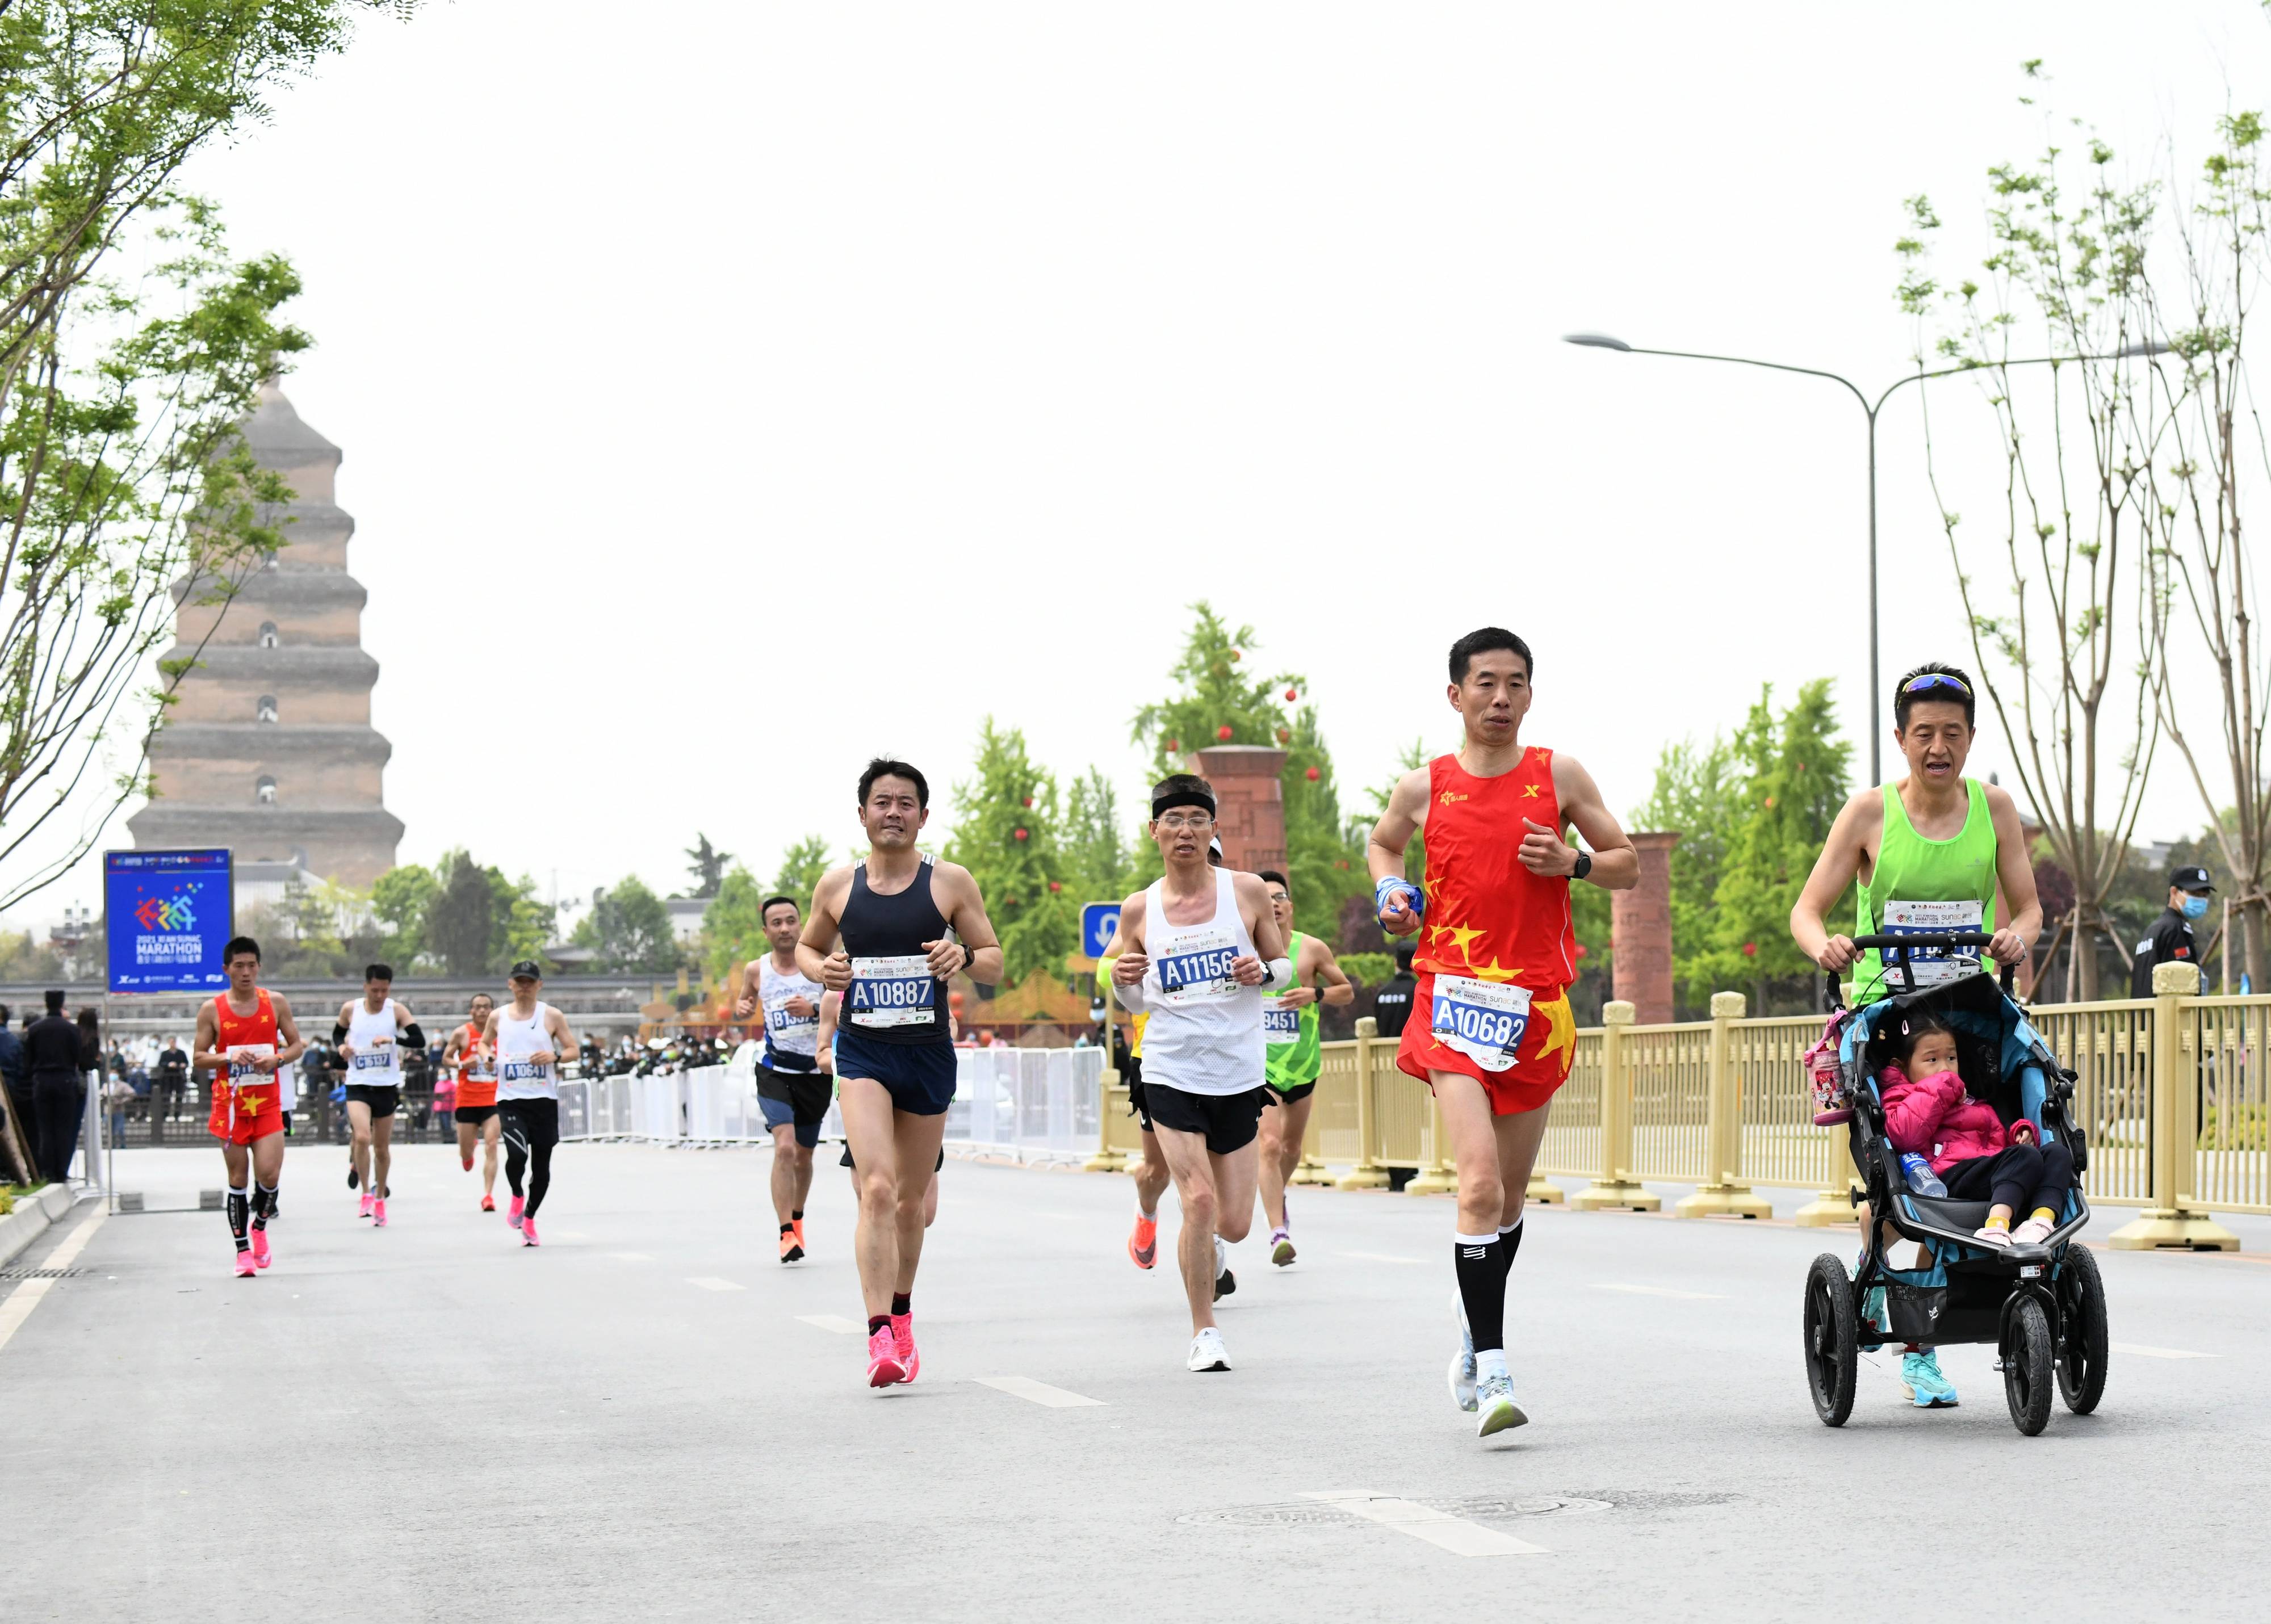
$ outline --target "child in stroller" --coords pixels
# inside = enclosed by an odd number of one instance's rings
[[[1951,1027],[1930,1013],[1913,1011],[1902,1021],[1896,1063],[1885,1066],[1879,1079],[1888,1136],[1897,1151],[1924,1156],[1952,1199],[1992,1203],[1985,1224],[1975,1232],[1975,1240],[1997,1247],[2041,1243],[2056,1227],[2075,1180],[2072,1153],[2062,1142],[2044,1143],[2035,1122],[2021,1117],[2007,1128],[1992,1106],[1969,1097],[1957,1069],[1957,1045]],[[2029,1215],[2013,1230],[2013,1218],[2022,1209]]]

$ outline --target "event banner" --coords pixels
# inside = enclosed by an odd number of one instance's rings
[[[115,851],[105,853],[105,901],[108,937],[108,986],[112,994],[219,991],[228,984],[222,950],[233,933],[233,873],[230,850]]]

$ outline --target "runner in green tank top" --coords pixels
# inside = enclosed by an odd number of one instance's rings
[[[1894,737],[1909,771],[1897,783],[1858,792],[1841,810],[1791,915],[1792,937],[1802,953],[1829,972],[1855,972],[1857,1002],[1882,996],[1883,968],[1876,953],[1861,954],[1850,936],[1832,934],[1826,920],[1849,886],[1858,885],[1855,935],[1977,929],[1992,932],[1988,955],[1999,965],[2022,965],[2043,924],[2031,862],[2015,803],[2005,790],[1963,778],[1962,770],[1976,735],[1976,702],[1969,677],[1953,667],[1932,663],[1907,674],[1895,687]],[[1957,1398],[1930,1348],[1912,1344],[1902,1360],[1902,1379],[1911,1400],[1920,1407],[1952,1406]],[[1975,966],[1919,952],[1915,968],[1919,987],[1966,973]],[[1873,1216],[1865,1203],[1858,1211],[1865,1240]],[[1906,985],[1895,969],[1895,987]]]
[[[1289,1265],[1295,1258],[1286,1212],[1285,1188],[1299,1165],[1312,1106],[1311,1097],[1322,1068],[1318,1009],[1319,1003],[1352,1004],[1356,994],[1329,947],[1314,935],[1291,933],[1289,953],[1294,963],[1294,985],[1280,996],[1264,1002],[1265,1062],[1268,1102],[1261,1124],[1259,1196],[1271,1227],[1271,1260],[1277,1266]],[[1290,932],[1293,910],[1287,877],[1274,869],[1261,872],[1281,929]]]

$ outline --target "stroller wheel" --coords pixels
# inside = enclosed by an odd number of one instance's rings
[[[2074,1414],[2089,1414],[2101,1400],[2106,1378],[2109,1345],[2108,1315],[2100,1272],[2091,1254],[2077,1243],[2067,1248],[2059,1278],[2062,1341],[2057,1361],[2058,1382],[2064,1402]]]
[[[2044,1430],[2049,1418],[2053,1375],[2052,1343],[2046,1317],[2039,1301],[2028,1295],[2014,1304],[2006,1325],[2003,1352],[2003,1373],[2007,1400],[2014,1423],[2024,1435],[2033,1436]]]
[[[1858,1360],[1858,1318],[1853,1287],[1841,1258],[1829,1253],[1817,1256],[1807,1275],[1803,1315],[1804,1352],[1812,1397],[1819,1418],[1827,1427],[1840,1427],[1848,1419],[1855,1399]]]

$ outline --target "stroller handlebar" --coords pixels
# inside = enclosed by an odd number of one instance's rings
[[[1860,935],[1850,938],[1857,949],[1884,951],[1897,949],[1935,949],[1987,948],[1994,942],[1992,934],[1976,931]],[[1829,1010],[1843,1008],[1838,972],[1824,972],[1824,1008]],[[2014,965],[2000,965],[1999,979],[2001,990],[2008,996],[2014,989]],[[1907,972],[1908,991],[1916,990],[1912,970]],[[1902,960],[1902,968],[1908,970],[1906,959]]]

